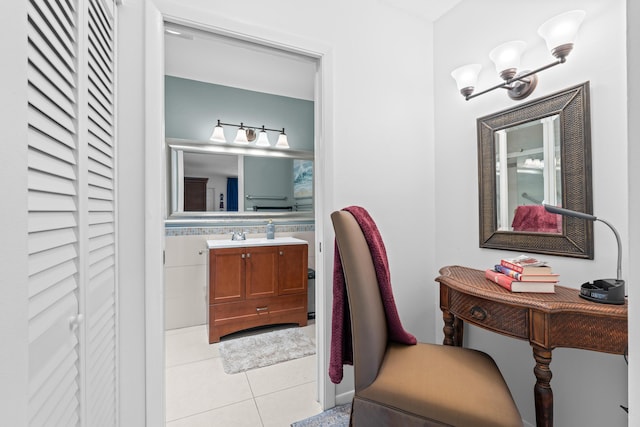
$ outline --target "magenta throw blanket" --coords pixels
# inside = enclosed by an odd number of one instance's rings
[[[370,251],[373,261],[386,317],[389,339],[402,344],[414,345],[417,341],[413,335],[405,331],[401,324],[393,296],[386,250],[377,226],[369,214],[363,207],[351,206],[343,209],[353,215],[362,230]],[[333,297],[332,328],[329,373],[331,381],[336,384],[340,383],[343,377],[343,364],[353,364],[351,328],[348,303],[344,276],[338,247],[336,242],[335,247],[333,278]]]

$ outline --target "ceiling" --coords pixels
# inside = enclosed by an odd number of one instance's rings
[[[316,59],[256,44],[165,21],[165,74],[173,76],[271,94],[314,101]],[[433,22],[462,0],[378,0],[386,6],[414,16]]]

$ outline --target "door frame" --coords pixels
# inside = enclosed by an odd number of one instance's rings
[[[335,387],[330,381],[327,372],[329,357],[331,298],[331,286],[327,286],[324,266],[330,261],[331,251],[322,251],[325,234],[325,221],[331,201],[325,188],[331,188],[331,178],[329,156],[332,144],[332,53],[329,47],[321,43],[232,20],[215,14],[160,0],[146,0],[144,13],[145,17],[144,43],[145,51],[144,65],[145,89],[145,310],[146,422],[147,426],[164,425],[165,408],[164,317],[164,271],[163,267],[165,196],[164,143],[164,21],[169,21],[226,36],[283,50],[313,58],[317,63],[315,83],[314,106],[314,187],[316,192],[315,213],[316,311],[321,322],[316,322],[317,372],[317,397],[323,409],[335,406]]]

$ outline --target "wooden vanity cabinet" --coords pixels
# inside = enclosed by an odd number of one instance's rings
[[[208,268],[208,326],[210,343],[218,342],[222,336],[248,328],[281,323],[296,323],[300,326],[307,325],[307,278],[308,248],[306,244],[296,244],[265,246],[256,246],[210,249]]]

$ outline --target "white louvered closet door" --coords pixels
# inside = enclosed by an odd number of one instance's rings
[[[30,0],[28,6],[28,205],[29,259],[29,392],[28,409],[30,426],[116,426],[116,332],[114,152],[114,4],[107,0]]]

